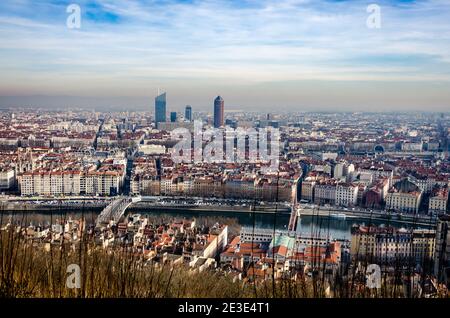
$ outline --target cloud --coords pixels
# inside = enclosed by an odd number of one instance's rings
[[[227,85],[263,85],[288,81],[319,81],[438,82],[450,83],[450,4],[446,1],[376,1],[381,7],[382,29],[368,29],[366,25],[368,1],[247,0],[243,1],[210,0],[202,1],[138,1],[122,0],[74,1],[82,7],[82,29],[70,30],[65,27],[66,7],[71,1],[40,1],[37,6],[34,1],[21,0],[10,4],[0,4],[0,67],[5,71],[0,79],[1,92],[11,90],[25,94],[44,88],[46,94],[52,94],[52,90],[69,94],[103,92],[105,83],[123,83],[123,95],[134,95],[144,87],[163,82],[174,89],[188,85],[199,89],[200,84],[211,90]],[[44,87],[24,78],[49,81]],[[343,100],[353,98],[350,93]],[[405,90],[396,94],[408,94]],[[103,80],[103,84],[98,83],[99,78]]]

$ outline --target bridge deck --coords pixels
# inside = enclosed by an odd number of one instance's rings
[[[126,209],[134,202],[138,202],[142,199],[139,197],[133,197],[135,198],[127,197],[123,197],[113,201],[106,207],[102,211],[98,217],[96,222],[97,226],[102,224],[106,224],[112,221],[116,224],[124,214]]]

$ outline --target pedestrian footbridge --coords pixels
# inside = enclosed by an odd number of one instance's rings
[[[121,197],[112,201],[109,205],[105,207],[97,218],[96,225],[99,226],[110,223],[110,222],[117,223],[124,214],[127,208],[132,204],[141,201],[141,197]]]

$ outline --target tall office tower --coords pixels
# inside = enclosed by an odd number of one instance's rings
[[[166,122],[166,93],[165,93],[158,95],[155,99],[155,122],[156,124],[160,122]]]
[[[218,128],[224,125],[224,100],[221,98],[223,97],[218,96],[214,101],[214,127],[217,128]]]
[[[187,105],[185,109],[185,120],[190,121],[192,121],[192,107],[189,105]]]
[[[171,112],[170,115],[170,121],[172,122],[176,122],[177,118],[177,113],[175,112]]]

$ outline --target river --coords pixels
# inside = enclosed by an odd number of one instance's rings
[[[268,214],[244,212],[202,211],[194,211],[166,210],[162,209],[158,211],[132,208],[128,213],[129,215],[137,213],[151,217],[154,221],[167,221],[186,218],[190,219],[195,218],[201,223],[208,224],[218,222],[230,225],[231,233],[236,235],[239,231],[240,226],[254,226],[257,228],[286,229],[289,221],[289,215],[287,214]],[[368,225],[367,220],[353,219],[340,219],[312,216],[302,216],[297,227],[297,231],[303,235],[308,235],[316,237],[329,237],[335,239],[350,239],[351,235],[350,231],[353,224]],[[74,211],[66,211],[63,210],[55,212],[12,212],[2,211],[1,222],[3,224],[12,217],[16,223],[37,225],[38,224],[46,225],[70,218],[76,219],[84,216],[88,224],[94,224],[99,211],[98,210]],[[394,222],[388,225],[396,227],[401,227],[410,228],[411,225]],[[387,225],[386,222],[378,221],[373,221],[371,225]]]

